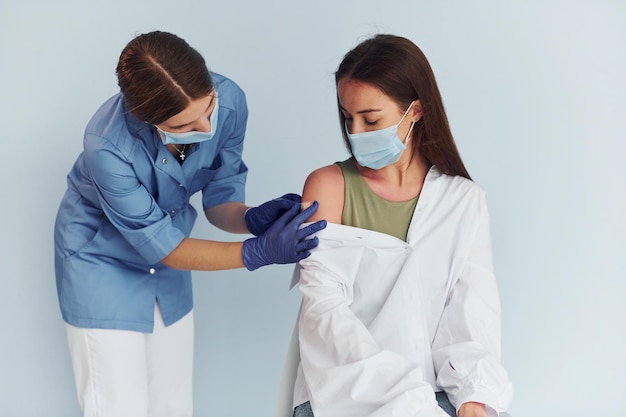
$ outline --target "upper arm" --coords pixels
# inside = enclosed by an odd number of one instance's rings
[[[149,188],[140,181],[135,170],[138,166],[145,167],[146,161],[136,161],[134,166],[119,149],[101,137],[95,135],[86,140],[84,157],[89,170],[98,204],[111,224],[123,237],[147,262],[152,263],[160,261],[179,245],[185,234],[172,224],[172,219],[154,197]],[[110,245],[105,249],[112,256],[128,256],[120,253],[128,246],[121,245]],[[166,208],[176,209],[176,200]],[[158,191],[167,192],[167,188]]]
[[[248,114],[245,96],[241,90],[232,82],[223,83],[220,91],[219,118],[216,136],[211,143],[204,147],[206,158],[212,158],[202,170],[196,173],[196,177],[205,182],[201,185],[202,191],[202,203],[205,210],[222,203],[244,201],[245,193],[245,186],[248,169],[242,158]]]
[[[100,136],[92,135],[85,142],[85,148],[84,155],[95,189],[98,194],[100,204],[110,221],[120,229],[136,229],[147,226],[162,219],[165,215],[145,186],[141,184],[131,164],[120,152],[120,151]]]
[[[344,179],[340,167],[336,164],[332,164],[318,169],[312,172],[306,179],[302,195],[302,202],[306,204],[314,201],[318,201],[319,207],[315,213],[309,218],[309,221],[325,220],[331,223],[341,224],[344,200]]]

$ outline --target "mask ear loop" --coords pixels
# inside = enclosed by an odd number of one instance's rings
[[[411,121],[411,125],[407,134],[403,142],[404,146],[407,146],[411,138],[412,138],[411,133],[416,122],[420,120],[421,118],[417,120],[412,122]],[[417,100],[413,100],[407,109],[402,119],[407,115],[409,111]]]
[[[404,146],[407,146],[411,139],[412,138],[411,133],[413,129],[414,125],[417,121],[413,121],[415,122],[411,122],[411,125],[408,132],[406,137],[405,138],[404,142]]]

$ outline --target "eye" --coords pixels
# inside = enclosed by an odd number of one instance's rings
[[[374,121],[366,120],[366,124],[369,126],[373,126],[377,124],[378,120],[372,120]]]

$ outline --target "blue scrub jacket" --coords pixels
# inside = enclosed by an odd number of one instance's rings
[[[64,321],[77,327],[119,329],[152,332],[154,304],[157,299],[166,325],[176,322],[192,309],[193,303],[190,271],[173,270],[160,263],[191,231],[198,214],[190,204],[190,196],[201,190],[204,209],[228,202],[244,202],[247,168],[241,158],[248,114],[245,93],[233,81],[219,74],[211,73],[219,97],[220,115],[215,135],[211,140],[195,144],[181,165],[163,144],[154,126],[144,122],[127,113],[121,94],[116,95],[104,103],[87,125],[84,138],[84,148],[67,177],[68,188],[58,210],[55,227],[55,268],[58,297]]]

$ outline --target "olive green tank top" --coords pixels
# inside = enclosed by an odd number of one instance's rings
[[[406,242],[409,225],[418,200],[418,196],[408,201],[396,202],[387,200],[374,193],[367,184],[357,169],[354,159],[352,158],[337,163],[342,171],[344,179],[344,204],[342,218],[342,224],[389,234]]]

